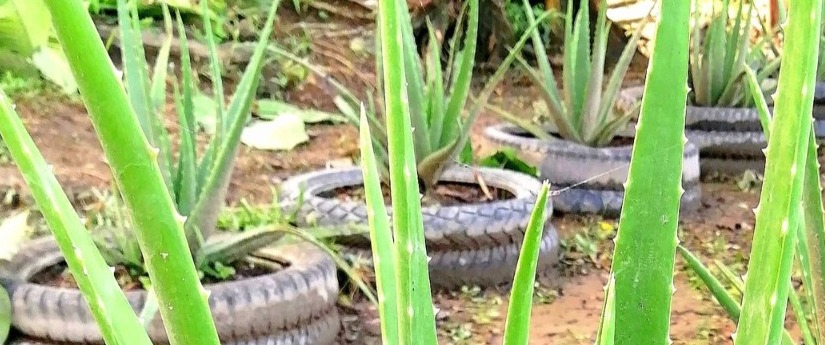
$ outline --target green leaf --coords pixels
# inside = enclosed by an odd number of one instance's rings
[[[389,166],[393,212],[392,218],[395,243],[395,257],[398,327],[398,345],[417,344],[432,344],[436,342],[435,324],[426,253],[418,180],[414,173],[416,169],[416,153],[421,151],[414,150],[413,137],[410,129],[415,125],[413,132],[422,132],[423,126],[410,120],[420,116],[409,109],[416,101],[405,92],[409,82],[415,93],[421,88],[415,88],[416,79],[409,80],[403,71],[416,70],[416,65],[411,66],[409,56],[415,53],[406,3],[399,0],[384,0],[379,2],[378,20],[381,43],[383,82],[385,112],[388,140]]]
[[[506,148],[495,152],[495,153],[480,160],[479,165],[481,166],[492,167],[516,171],[532,176],[537,177],[539,176],[537,168],[520,159],[515,151],[511,148]]]
[[[87,9],[78,1],[46,0],[56,31],[74,74],[77,78],[80,93],[83,98],[118,187],[130,212],[136,236],[143,252],[155,255],[146,255],[146,268],[157,295],[161,317],[172,344],[218,344],[219,340],[203,288],[200,283],[183,230],[183,219],[176,211],[157,162],[158,150],[149,145],[138,118],[119,79],[115,74],[109,57]],[[135,315],[133,323],[124,323],[118,331],[142,329]],[[106,341],[112,344],[131,344],[139,338],[133,336],[121,341]],[[113,278],[106,266],[101,273]],[[73,269],[75,277],[82,275],[82,270]],[[72,251],[67,246],[62,252]],[[42,201],[39,204],[42,208],[46,203]]]
[[[366,114],[362,105],[359,143],[361,150],[361,160],[366,200],[368,210],[369,231],[371,242],[376,279],[376,284],[379,295],[378,306],[383,344],[401,344],[399,329],[400,325],[399,315],[398,294],[396,280],[395,255],[393,237],[380,183],[380,175],[377,166],[368,123],[366,119]]]
[[[284,236],[285,232],[277,228],[258,228],[237,233],[214,236],[205,242],[203,246],[199,249],[195,256],[196,266],[203,267],[218,262],[229,263],[240,260],[259,249],[272,244]]]
[[[300,144],[308,141],[309,139],[303,120],[295,114],[284,114],[271,121],[257,121],[244,129],[241,138],[241,142],[250,147],[263,150],[290,150]]]
[[[42,156],[4,92],[0,89],[0,134],[40,209],[49,227],[53,234],[69,268],[72,272],[98,326],[105,341],[111,344],[151,344],[149,337],[140,325],[136,315],[97,248],[90,234],[86,229]],[[8,302],[8,296],[3,289],[0,303]]]
[[[533,294],[537,262],[541,245],[542,233],[544,229],[546,207],[548,195],[549,185],[546,181],[540,190],[528,224],[517,264],[505,326],[504,339],[504,344],[513,345],[524,345],[528,344]]]
[[[796,240],[796,230],[802,221],[799,206],[802,196],[804,172],[805,164],[810,136],[813,93],[802,91],[814,89],[818,40],[822,1],[791,2],[790,18],[794,18],[794,14],[804,14],[806,20],[789,20],[781,65],[794,67],[793,71],[785,69],[780,71],[778,90],[766,156],[765,176],[761,197],[762,202],[757,209],[752,254],[749,264],[742,307],[742,316],[739,322],[735,344],[767,344],[778,343],[781,337],[787,304],[790,278]]]
[[[618,229],[612,271],[615,276],[615,332],[615,342],[619,344],[669,344],[670,311],[673,283],[674,258],[676,247],[680,200],[683,193],[681,181],[683,160],[686,93],[685,83],[687,79],[690,2],[663,1],[662,5],[639,118]]]
[[[206,217],[217,219],[218,213],[212,211],[215,202],[224,202],[213,198],[221,187],[225,185],[230,177],[234,159],[240,143],[240,137],[244,126],[251,116],[251,106],[257,90],[264,61],[264,56],[273,28],[273,24],[280,1],[276,0],[271,5],[264,28],[260,32],[260,39],[257,43],[254,51],[225,113],[228,126],[222,141],[212,140],[209,145],[205,159],[214,154],[214,159],[204,161],[210,164],[206,166],[203,186],[200,189],[197,203],[187,222],[187,227],[195,227],[206,221]],[[199,229],[205,232],[211,232],[215,229]]]

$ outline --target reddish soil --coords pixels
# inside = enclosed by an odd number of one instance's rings
[[[469,203],[478,203],[491,202],[499,200],[505,200],[512,197],[512,194],[504,190],[485,185],[486,190],[477,185],[456,183],[439,183],[428,194],[427,192],[422,200],[422,206],[432,206],[436,205],[445,206],[450,206]],[[361,201],[365,200],[364,188],[360,186],[338,188],[320,195],[327,197],[333,197],[343,201],[349,201],[356,200]],[[385,186],[382,186],[383,197],[386,204],[390,205],[392,201],[389,188]]]
[[[593,217],[555,216],[554,222],[565,242],[564,273],[539,291],[531,322],[531,344],[591,344],[596,331],[604,296],[603,288],[609,268],[616,220]],[[111,173],[105,162],[99,143],[83,106],[69,99],[46,96],[16,98],[17,108],[32,136],[64,187],[77,203],[82,203],[91,188],[105,189],[111,181]],[[695,213],[684,215],[679,234],[682,243],[707,262],[717,258],[741,274],[746,267],[754,223],[753,208],[758,205],[758,186],[752,190],[740,190],[734,180],[702,183],[702,208]],[[310,141],[288,152],[265,152],[242,147],[233,176],[228,198],[231,205],[245,199],[252,203],[267,203],[271,201],[271,188],[290,175],[324,167],[329,161],[357,157],[357,131],[348,125],[309,125]],[[500,344],[508,293],[493,290],[477,291],[470,290],[438,294],[436,300],[440,309],[439,324],[442,344]],[[670,334],[675,344],[731,344],[730,337],[735,328],[699,281],[683,267],[683,261],[678,257]],[[330,33],[314,30],[312,60],[323,66],[334,66],[335,74],[354,90],[361,90],[372,81],[371,57],[355,52]],[[493,101],[529,119],[534,113],[532,102],[537,99],[536,90],[525,86],[521,77],[513,77],[501,87]],[[332,91],[317,78],[309,77],[305,83],[287,93],[286,99],[298,105],[331,110]],[[375,325],[368,321],[370,313],[362,310],[361,319],[351,309],[342,307],[347,331],[340,343],[353,344],[378,343],[370,331]],[[23,196],[8,206],[29,207],[26,188],[16,168],[9,164],[0,166],[0,187]],[[483,137],[483,127],[499,121],[494,115],[481,114],[472,130],[474,146],[478,155],[485,155],[495,150]],[[298,29],[294,22],[298,17],[285,5],[281,27]],[[645,74],[640,70],[633,70],[627,84],[637,83]],[[174,118],[170,111],[169,125],[174,128]]]

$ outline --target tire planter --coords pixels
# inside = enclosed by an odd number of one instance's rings
[[[525,230],[533,209],[537,193],[541,186],[539,181],[527,175],[502,169],[482,168],[471,168],[454,166],[444,170],[441,182],[475,183],[474,174],[478,172],[488,186],[506,190],[512,194],[512,198],[492,202],[439,207],[435,206],[422,207],[425,237],[428,252],[431,284],[434,289],[452,289],[467,284],[478,285],[486,287],[511,283]],[[360,168],[350,168],[321,170],[293,177],[280,185],[280,194],[287,205],[296,203],[302,197],[303,201],[298,210],[298,224],[303,225],[337,226],[348,223],[368,224],[366,203],[359,201],[343,201],[324,194],[338,188],[363,185],[363,176]],[[548,198],[545,223],[537,267],[537,275],[542,276],[553,271],[560,258],[560,244],[557,232],[550,222],[554,203]],[[371,257],[370,242],[368,235],[353,235],[340,241],[350,254]],[[388,213],[392,218],[392,210],[388,206]]]
[[[499,124],[485,128],[485,134],[494,143],[515,148],[522,159],[539,168],[541,178],[549,180],[553,189],[560,192],[553,196],[555,209],[565,212],[584,214],[601,214],[615,217],[620,214],[632,149],[631,145],[612,147],[595,148],[559,139],[555,140],[541,140],[531,136],[521,128],[511,124]],[[685,191],[681,199],[681,210],[692,211],[698,207],[701,195],[699,181],[699,153],[697,147],[689,142],[685,146],[683,157],[682,187]]]
[[[688,105],[686,109],[686,125],[685,134],[688,139],[699,147],[702,173],[740,174],[747,170],[763,171],[765,162],[763,151],[767,146],[757,111],[753,108],[701,107]],[[819,140],[825,139],[825,85],[817,83],[813,108],[814,128],[816,135]],[[623,90],[617,105],[621,108],[641,99],[644,87],[638,86]],[[768,109],[773,112],[773,105]]]
[[[276,344],[310,344],[325,345],[334,343],[340,328],[340,323],[336,304],[338,285],[335,262],[321,250],[307,244],[297,244],[265,250],[279,262],[290,263],[287,267],[274,273],[241,280],[204,285],[209,292],[209,303],[222,344],[253,345]],[[16,344],[104,344],[103,339],[87,303],[79,290],[41,285],[29,282],[37,273],[65,261],[53,237],[45,237],[29,243],[12,258],[4,271],[12,274],[9,288],[13,307],[12,324],[26,338],[17,340]],[[159,313],[146,330],[154,344],[169,344]],[[126,297],[136,312],[140,312],[146,300],[146,291],[126,291]]]

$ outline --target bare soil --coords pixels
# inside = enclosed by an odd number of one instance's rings
[[[564,266],[558,279],[539,289],[532,315],[530,344],[591,344],[597,329],[611,257],[614,231],[618,220],[566,215],[553,220],[564,241]],[[16,98],[17,109],[36,143],[53,169],[63,187],[76,203],[82,204],[92,188],[107,189],[112,178],[93,128],[83,106],[69,99],[49,96]],[[757,206],[759,186],[744,190],[737,185],[737,176],[726,180],[702,183],[702,206],[696,213],[683,215],[679,233],[681,242],[708,263],[715,258],[740,273],[746,268],[754,226],[753,208]],[[244,147],[240,150],[229,191],[228,202],[234,205],[244,198],[251,203],[268,203],[272,201],[272,188],[289,176],[326,166],[328,162],[352,159],[358,155],[357,131],[348,125],[309,125],[310,141],[288,152],[271,152],[254,150]],[[438,294],[435,299],[440,310],[438,322],[442,344],[498,344],[501,340],[508,291],[470,289]],[[730,336],[736,329],[697,279],[686,270],[681,259],[677,258],[671,334],[674,344],[732,344]],[[341,37],[317,30],[312,33],[312,60],[322,66],[332,67],[334,74],[354,90],[362,90],[373,82],[372,57],[353,51]],[[376,344],[374,312],[365,307],[362,299],[356,299],[353,306],[342,306],[344,328],[340,344]],[[514,74],[497,91],[494,102],[528,119],[534,116],[533,101],[537,99],[537,90],[525,85],[523,77]],[[298,105],[331,110],[332,89],[311,75],[305,82],[287,93],[286,99]],[[26,187],[15,166],[7,164],[0,166],[0,188],[11,197],[5,207],[19,208],[32,206]],[[496,149],[483,136],[483,127],[500,121],[494,115],[481,114],[472,129],[474,148],[478,155],[491,154]],[[301,20],[288,6],[283,6],[280,27],[299,30],[296,21]],[[357,27],[357,21],[332,16],[326,24],[344,29]],[[635,69],[630,72],[627,84],[636,84],[644,77],[644,70]],[[170,111],[169,126],[174,128],[174,117]],[[595,251],[588,250],[588,244],[595,246]]]

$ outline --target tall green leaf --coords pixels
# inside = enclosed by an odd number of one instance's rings
[[[57,34],[66,53],[89,113],[113,172],[113,176],[131,214],[137,239],[146,258],[146,267],[156,293],[161,316],[172,344],[219,344],[218,336],[208,305],[206,292],[202,287],[183,232],[184,219],[176,211],[158,164],[159,150],[150,145],[143,133],[135,111],[132,107],[122,85],[115,74],[110,60],[99,35],[85,7],[78,1],[46,0]],[[125,344],[131,341],[119,342]]]
[[[435,324],[428,270],[428,262],[424,240],[423,222],[416,169],[416,158],[412,139],[409,103],[407,101],[407,79],[403,72],[413,66],[407,66],[404,57],[416,45],[403,43],[411,39],[410,32],[405,32],[408,18],[406,3],[398,0],[380,0],[378,20],[380,26],[381,48],[385,97],[385,108],[390,168],[391,193],[393,209],[393,225],[395,244],[395,264],[398,293],[397,302],[399,345],[410,344],[432,344],[436,342]]]
[[[544,227],[546,208],[548,197],[549,184],[545,182],[539,192],[525,234],[517,264],[516,271],[505,323],[504,344],[509,345],[524,345],[528,344],[533,294],[537,263],[541,244],[541,240]]]
[[[795,1],[791,3],[782,66],[796,66],[792,72],[786,69],[780,70],[778,91],[766,156],[765,179],[763,184],[760,205],[756,211],[756,222],[752,252],[760,255],[751,255],[742,307],[742,316],[739,321],[735,344],[770,344],[779,342],[786,310],[797,228],[801,221],[799,206],[802,196],[805,162],[810,136],[805,134],[811,131],[811,118],[818,38],[822,0],[808,1]]]
[[[686,1],[662,1],[659,20],[633,148],[617,237],[612,271],[615,276],[615,341],[619,344],[669,344],[670,311],[673,285],[674,258],[677,242],[676,234],[679,215],[680,198],[684,191],[681,184],[683,157],[689,28],[690,3]]]
[[[106,342],[112,344],[151,344],[150,340],[108,266],[98,250],[90,234],[84,226],[45,160],[26,130],[22,122],[4,92],[0,89],[0,134],[29,188],[55,238],[69,268],[73,273],[79,287]],[[125,94],[123,100],[126,104]]]

